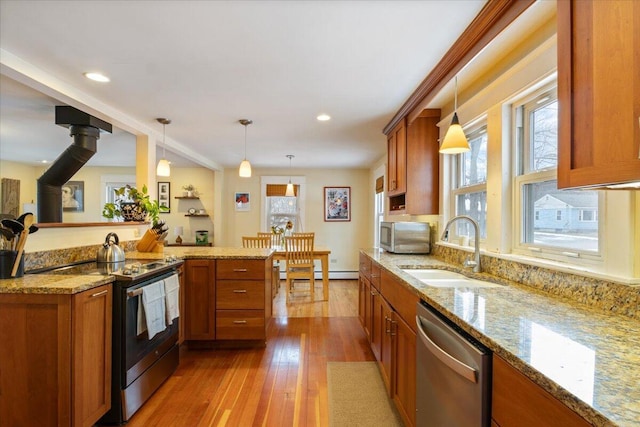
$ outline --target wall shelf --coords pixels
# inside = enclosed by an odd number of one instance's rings
[[[209,217],[209,214],[185,214],[186,217]]]
[[[197,200],[201,199],[197,196],[176,196],[173,198],[178,199],[196,200]]]

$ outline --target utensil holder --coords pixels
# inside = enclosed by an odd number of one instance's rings
[[[17,257],[18,251],[6,250],[0,250],[0,279],[6,279],[11,278],[11,274],[16,257]],[[22,256],[20,262],[15,278],[23,277],[24,273],[24,256]]]

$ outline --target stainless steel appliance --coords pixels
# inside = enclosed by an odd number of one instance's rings
[[[112,275],[117,279],[113,283],[113,298],[112,365],[111,410],[100,419],[98,424],[124,424],[175,370],[179,364],[178,337],[179,319],[175,319],[167,328],[150,339],[146,331],[138,335],[137,325],[139,301],[144,287],[177,274],[176,269],[183,262],[173,259],[165,260],[138,260],[133,263],[123,264],[118,270],[105,269],[104,264],[90,261],[50,269],[40,269],[31,273],[64,274]]]
[[[430,225],[425,222],[381,222],[380,227],[380,246],[388,252],[404,254],[429,254],[431,245],[430,230]]]
[[[418,335],[416,348],[417,362],[416,425],[420,427],[433,426],[461,427],[490,426],[491,364],[491,353],[488,349],[423,301],[417,304],[416,320],[418,328]]]

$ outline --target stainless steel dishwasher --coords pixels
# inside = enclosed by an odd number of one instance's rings
[[[417,306],[416,320],[418,328],[418,336],[416,348],[417,365],[416,426],[421,427],[430,426],[465,427],[490,426],[491,362],[491,352],[486,348],[427,304],[422,301]]]

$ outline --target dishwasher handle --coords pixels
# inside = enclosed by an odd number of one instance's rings
[[[440,347],[429,337],[424,328],[425,322],[437,327],[439,327],[418,315],[416,315],[416,320],[419,338],[428,350],[437,358],[448,367],[461,376],[473,383],[477,383],[477,370],[460,361],[448,353]]]

